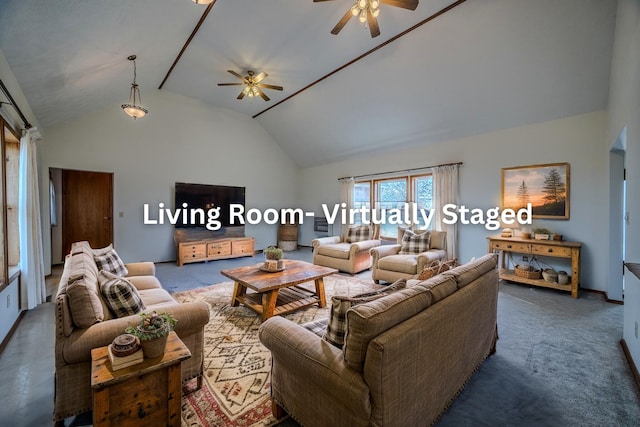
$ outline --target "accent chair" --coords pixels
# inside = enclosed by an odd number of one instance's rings
[[[352,275],[370,268],[372,263],[370,249],[380,246],[379,234],[380,230],[378,225],[359,225],[350,227],[340,236],[333,236],[315,239],[312,241],[313,253],[313,264],[337,269]]]
[[[446,231],[424,230],[414,231],[409,228],[399,227],[397,244],[385,245],[371,249],[372,261],[372,278],[377,284],[381,281],[392,282],[402,278],[407,279],[414,278],[434,261],[447,259],[446,240]]]

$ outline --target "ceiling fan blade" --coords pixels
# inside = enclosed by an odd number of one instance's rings
[[[245,77],[242,76],[238,73],[232,70],[227,70],[229,73],[241,79],[242,80],[244,80]]]
[[[353,15],[352,14],[352,13],[350,8],[347,12],[336,25],[331,31],[332,34],[337,35],[346,24]]]
[[[268,76],[268,74],[264,72],[262,72],[253,78],[254,83],[257,83],[261,81]]]
[[[270,99],[262,90],[258,89],[258,93],[265,101],[269,101]]]
[[[281,86],[272,85],[268,84],[264,84],[260,83],[260,84],[255,85],[261,88],[271,89],[276,90],[283,90],[283,87]]]
[[[370,31],[371,37],[374,38],[380,35],[380,31],[378,22],[376,17],[373,16],[370,10],[369,10],[367,14],[367,18],[368,24]]]
[[[386,4],[392,6],[398,7],[411,10],[415,10],[418,6],[419,0],[380,0],[382,4]]]
[[[321,2],[330,1],[334,1],[332,0],[313,0],[313,2]]]
[[[238,98],[240,100],[244,98],[245,94],[245,92],[243,91],[238,95],[237,100]]]
[[[234,86],[243,85],[243,83],[218,83],[218,86]]]

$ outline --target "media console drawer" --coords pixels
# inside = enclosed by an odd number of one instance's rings
[[[180,267],[186,263],[198,262],[247,256],[254,256],[255,252],[254,247],[255,239],[251,237],[221,237],[223,238],[205,239],[197,241],[193,241],[179,242],[177,250],[178,251],[177,262]]]

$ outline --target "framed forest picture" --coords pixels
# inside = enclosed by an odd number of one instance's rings
[[[516,210],[526,207],[529,202],[532,206],[532,217],[544,219],[569,219],[569,204],[570,170],[569,163],[554,163],[550,164],[502,168],[502,209],[510,208]]]

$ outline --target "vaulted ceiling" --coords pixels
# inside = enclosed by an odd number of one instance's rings
[[[157,90],[174,92],[255,117],[301,168],[375,151],[432,143],[606,108],[617,1],[609,0],[467,0],[429,21],[434,15],[457,2],[453,0],[420,0],[415,12],[382,3],[378,19],[381,35],[373,39],[358,19],[351,19],[337,36],[329,32],[351,6],[354,0],[217,0],[167,78],[171,66],[208,8],[188,0],[1,0],[0,5],[0,46],[43,128],[76,119],[89,111],[126,102],[133,71],[127,56],[137,54],[137,74],[142,96]],[[284,87],[284,91],[265,90],[271,101],[258,98],[236,100],[240,87],[219,87],[217,83],[239,81],[226,70],[247,74],[247,70],[264,71],[270,75],[263,82]]]

